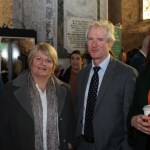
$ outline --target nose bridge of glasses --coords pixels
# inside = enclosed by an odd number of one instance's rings
[[[45,64],[51,63],[53,61],[49,58],[37,57],[36,56],[36,60]]]
[[[43,58],[43,60],[42,61],[47,64],[53,63],[51,62],[53,61],[49,58]]]
[[[47,61],[47,57],[46,59],[42,58],[42,63],[47,64],[48,62]]]

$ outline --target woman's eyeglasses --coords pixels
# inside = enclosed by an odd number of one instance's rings
[[[37,56],[33,58],[38,62],[42,63],[45,62],[47,64],[52,64],[53,62],[53,60],[49,58],[44,59],[43,57]]]

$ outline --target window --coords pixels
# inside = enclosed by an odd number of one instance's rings
[[[142,16],[143,20],[150,19],[150,0],[143,0],[142,3]]]

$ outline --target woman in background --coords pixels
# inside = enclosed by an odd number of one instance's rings
[[[61,79],[63,81],[69,84],[70,84],[71,88],[71,92],[73,104],[75,105],[76,103],[76,96],[77,80],[77,76],[79,72],[82,68],[84,63],[83,56],[83,54],[78,50],[76,50],[72,52],[70,56],[70,62],[71,66],[66,70]]]

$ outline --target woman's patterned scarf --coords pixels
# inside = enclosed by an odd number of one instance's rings
[[[47,105],[47,150],[59,150],[59,139],[58,122],[58,102],[56,94],[55,86],[53,81],[53,77],[50,77],[46,87]],[[29,87],[30,95],[32,100],[31,102],[34,119],[35,138],[35,150],[43,150],[43,110],[39,92],[37,88],[33,78],[31,74],[29,76]]]

